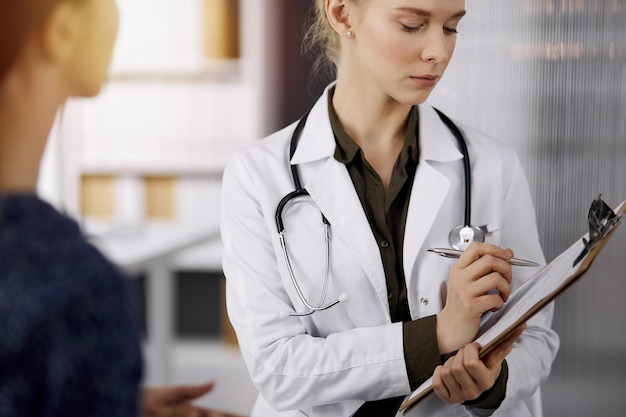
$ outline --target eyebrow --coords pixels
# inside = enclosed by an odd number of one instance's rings
[[[409,7],[401,7],[396,9],[397,10],[401,11],[410,12],[423,17],[432,17],[432,13],[429,11],[422,9],[415,8]],[[450,18],[450,19],[459,18],[463,17],[466,13],[466,12],[467,11],[463,10],[453,14]]]

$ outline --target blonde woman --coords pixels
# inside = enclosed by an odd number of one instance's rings
[[[473,344],[483,312],[499,310],[510,293],[536,270],[513,267],[507,262],[513,255],[543,262],[529,189],[519,161],[510,148],[466,126],[458,125],[468,150],[466,157],[449,123],[425,101],[443,75],[453,53],[459,24],[466,14],[464,0],[316,0],[317,20],[308,35],[322,46],[336,71],[336,78],[302,120],[254,144],[235,158],[224,173],[222,227],[228,310],[252,379],[261,392],[252,416],[395,416],[402,399],[434,373],[435,394],[411,412],[410,416],[530,416],[529,399],[548,374],[558,346],[558,337],[551,329],[552,307],[543,310],[495,351],[479,361],[477,344]],[[472,187],[472,224],[493,226],[483,242],[473,242],[456,263],[426,252],[428,247],[448,247],[450,232],[463,223],[466,185]],[[473,175],[471,184],[465,184],[464,161]]]

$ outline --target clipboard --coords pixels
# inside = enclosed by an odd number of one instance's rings
[[[575,242],[572,245],[511,293],[503,308],[496,312],[485,314],[481,322],[478,334],[474,341],[481,345],[479,357],[483,357],[509,336],[520,326],[582,277],[589,269],[626,215],[626,201],[622,202],[613,212],[599,197],[591,205],[588,217],[590,231]],[[405,416],[433,391],[431,377],[406,398],[399,409]]]

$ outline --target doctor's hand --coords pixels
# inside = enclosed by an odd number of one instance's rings
[[[210,392],[214,387],[214,383],[210,382],[202,385],[184,385],[158,388],[148,387],[143,389],[141,417],[238,417],[234,415],[206,409],[192,405],[191,402]]]
[[[485,243],[472,242],[451,269],[449,279],[445,306],[437,316],[437,323],[436,328],[439,347],[441,354],[452,352],[464,346],[475,338],[479,328],[481,317],[486,311],[496,311],[500,309],[508,298],[511,291],[510,285],[512,277],[511,265],[506,261],[514,255],[512,250]]]
[[[433,375],[433,390],[444,402],[451,404],[474,400],[494,385],[500,374],[503,360],[511,351],[514,344],[526,328],[525,322],[500,344],[492,350],[481,359],[478,357],[480,346],[476,343],[471,343],[458,350],[456,355],[448,359],[445,364],[437,367]]]

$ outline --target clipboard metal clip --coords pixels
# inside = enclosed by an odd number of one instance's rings
[[[601,242],[621,220],[621,214],[617,215],[602,199],[601,193],[592,203],[589,209],[588,215],[589,235],[589,240],[583,238],[582,240],[585,247],[573,263],[574,268],[599,242]]]

